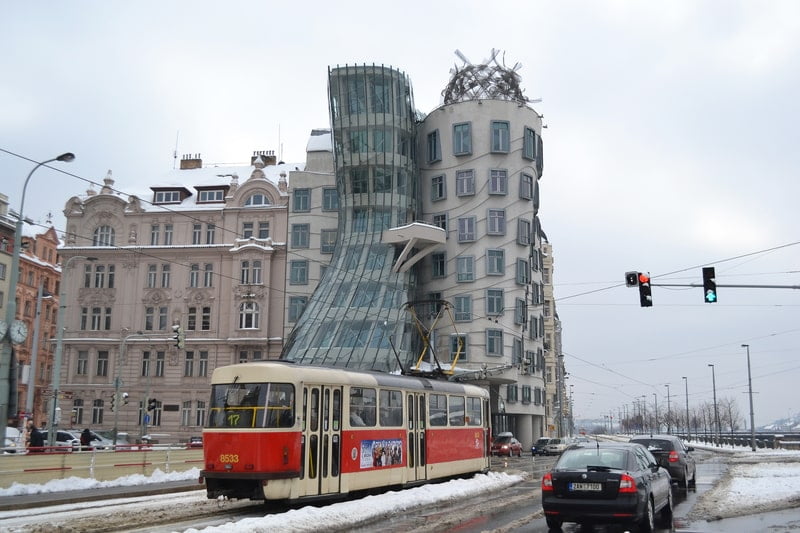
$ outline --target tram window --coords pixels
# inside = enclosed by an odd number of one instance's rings
[[[402,395],[401,391],[391,390],[381,390],[379,398],[380,420],[380,426],[397,427],[402,425]]]
[[[265,419],[263,427],[274,428],[288,428],[294,425],[295,396],[293,385],[286,383],[271,383],[267,385],[267,415]]]
[[[310,419],[310,430],[315,432],[318,430],[319,414],[319,405],[320,401],[318,388],[313,388],[311,392]]]
[[[466,423],[470,426],[481,426],[482,424],[481,410],[482,406],[481,399],[479,398],[467,398],[467,418]]]
[[[445,395],[431,394],[429,398],[429,406],[430,426],[447,426],[447,398]]]
[[[333,431],[338,431],[342,428],[340,427],[341,411],[341,392],[339,389],[335,389],[333,396],[333,412],[332,427]]]
[[[449,419],[450,426],[461,426],[465,425],[465,398],[461,396],[449,396],[449,410],[450,414]]]
[[[256,427],[262,425],[264,414],[264,406],[266,399],[266,388],[268,384],[261,383],[253,384],[235,383],[237,384],[220,384],[212,386],[212,396],[208,423],[208,427],[235,427],[239,428]]]
[[[352,387],[350,390],[350,422],[351,426],[366,426],[371,427],[376,425],[376,390],[369,388]]]

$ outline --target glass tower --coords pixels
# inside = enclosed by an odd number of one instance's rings
[[[397,69],[374,65],[345,66],[328,69],[329,101],[333,138],[339,213],[337,241],[331,262],[287,341],[281,358],[302,363],[367,370],[394,371],[413,362],[417,343],[411,319],[402,304],[415,299],[415,267],[401,271],[395,267],[400,250],[382,238],[385,231],[414,222],[418,212],[417,171],[415,156],[415,120],[412,89],[408,77]]]

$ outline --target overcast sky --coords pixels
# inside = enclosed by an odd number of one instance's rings
[[[0,148],[37,162],[71,150],[78,159],[58,166],[81,178],[100,182],[110,168],[121,191],[153,185],[174,166],[173,153],[200,153],[205,163],[245,163],[253,150],[274,150],[287,162],[303,162],[310,129],[328,126],[327,67],[355,63],[392,65],[410,75],[417,108],[426,113],[438,107],[458,48],[474,63],[486,58],[492,48],[505,51],[505,64],[521,63],[522,86],[547,125],[540,217],[554,250],[557,306],[563,325],[564,352],[577,418],[614,416],[643,395],[651,408],[666,409],[668,383],[671,408],[685,408],[685,375],[690,405],[713,400],[710,363],[715,365],[717,397],[734,399],[748,420],[746,342],[751,350],[756,425],[800,412],[800,327],[797,289],[719,288],[719,304],[703,304],[702,288],[653,287],[654,308],[640,309],[636,290],[624,287],[624,271],[650,271],[656,283],[701,283],[701,266],[714,265],[719,284],[800,285],[798,124],[800,120],[800,3],[791,1],[551,2],[422,2],[411,0],[399,4],[347,1],[321,3],[168,1],[164,2],[18,2],[5,5],[0,30]],[[41,168],[28,185],[24,214],[43,224],[50,212],[61,230],[65,201],[89,187],[78,178]],[[0,150],[1,190],[19,210],[22,184],[33,163]]]

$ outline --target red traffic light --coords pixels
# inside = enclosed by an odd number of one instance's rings
[[[640,284],[644,283],[648,283],[650,282],[650,278],[647,274],[641,273],[638,274],[638,279]]]

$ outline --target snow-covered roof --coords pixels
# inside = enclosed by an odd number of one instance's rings
[[[306,151],[309,152],[319,152],[323,151],[332,152],[332,135],[330,129],[317,129],[312,131],[312,133],[307,144]]]

